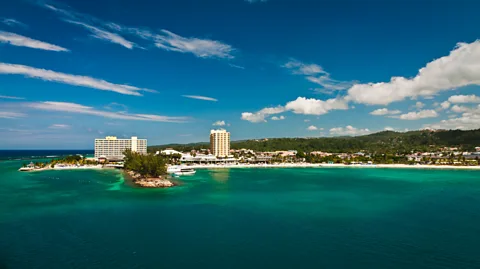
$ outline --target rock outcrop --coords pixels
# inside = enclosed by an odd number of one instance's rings
[[[134,183],[142,187],[147,188],[166,188],[176,186],[173,182],[168,179],[163,177],[153,178],[147,178],[143,177],[139,174],[134,172],[135,171],[130,171],[126,172],[132,177]]]

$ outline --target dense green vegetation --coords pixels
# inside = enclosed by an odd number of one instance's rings
[[[90,160],[88,160],[84,157],[77,155],[70,155],[62,158],[56,159],[52,159],[50,162],[50,166],[53,167],[57,164],[61,164],[74,165],[78,164],[79,165],[94,165],[98,164],[98,162]]]
[[[157,156],[153,154],[148,154],[144,155],[136,152],[132,152],[131,150],[126,150],[124,153],[125,156],[124,161],[124,168],[138,173],[143,177],[158,177],[167,174],[167,170],[166,161],[162,156]]]
[[[231,142],[231,149],[237,149],[245,148],[260,151],[295,150],[306,152],[316,151],[352,153],[362,151],[378,154],[405,154],[415,151],[433,151],[445,146],[454,147],[458,147],[466,151],[474,150],[474,147],[480,146],[480,129],[465,131],[458,130],[438,131],[431,131],[427,130],[419,131],[413,131],[402,133],[390,131],[386,131],[363,136],[353,137],[334,137],[312,138],[275,138],[259,140],[253,140],[235,141]],[[153,152],[167,148],[173,148],[180,151],[184,151],[204,149],[209,147],[209,143],[197,143],[184,145],[175,144],[149,147],[149,151]]]
[[[98,162],[90,160],[88,160],[84,157],[77,155],[70,155],[59,158],[56,158],[48,160],[44,162],[35,162],[34,165],[36,167],[42,168],[48,165],[49,166],[53,168],[56,164],[75,165],[94,165],[98,164]],[[22,167],[26,167],[29,163],[24,163]]]

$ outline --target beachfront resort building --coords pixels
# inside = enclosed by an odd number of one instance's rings
[[[220,130],[211,130],[210,135],[210,140],[211,154],[216,157],[228,157],[230,149],[230,133],[223,129],[218,129]]]
[[[118,160],[123,160],[124,157],[123,152],[128,149],[133,150],[131,151],[146,154],[147,152],[147,139],[139,139],[136,137],[132,137],[129,139],[118,139],[114,136],[108,136],[104,139],[95,139],[95,159]]]

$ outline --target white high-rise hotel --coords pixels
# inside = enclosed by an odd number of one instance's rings
[[[210,137],[210,142],[211,152],[214,156],[219,157],[228,157],[230,149],[230,133],[225,130],[221,129],[222,130],[211,130]]]
[[[136,137],[131,137],[131,139],[118,139],[114,136],[108,136],[104,139],[95,139],[95,158],[105,158],[109,160],[122,160],[124,157],[123,152],[127,149],[140,153],[145,154],[147,153],[147,139],[139,139]]]

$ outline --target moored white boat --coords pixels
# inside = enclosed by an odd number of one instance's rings
[[[175,173],[173,174],[177,176],[188,175],[193,175],[197,172],[194,169],[190,168],[181,168],[180,171],[173,172]]]
[[[168,166],[167,169],[167,173],[172,174],[176,172],[180,172],[182,168],[182,166],[175,165],[173,166]]]
[[[30,171],[34,170],[34,168],[28,167],[23,167],[18,170],[20,171]]]

